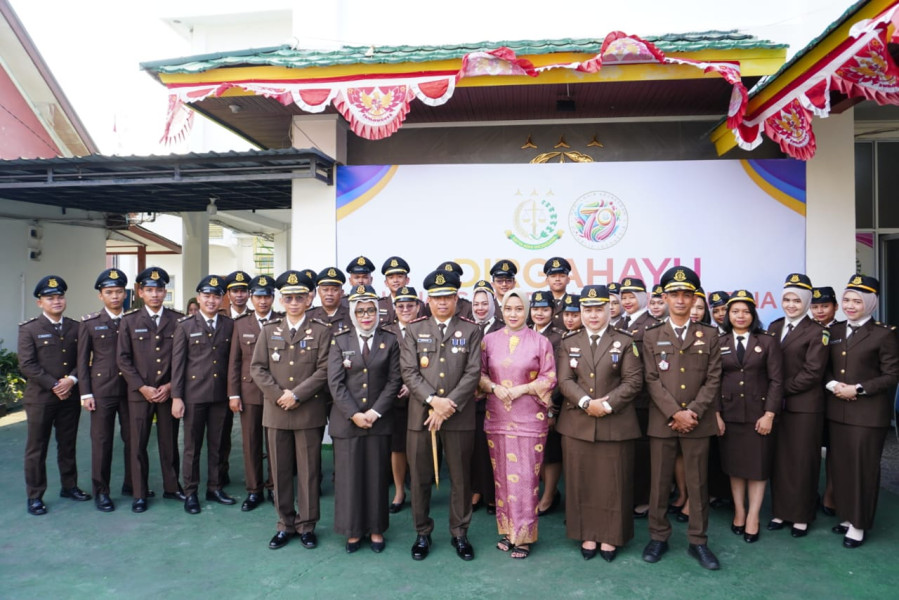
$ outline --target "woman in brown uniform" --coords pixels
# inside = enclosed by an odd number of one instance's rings
[[[826,414],[829,425],[836,513],[842,522],[833,528],[834,533],[845,534],[843,545],[848,548],[857,548],[864,542],[865,532],[873,526],[880,484],[880,462],[885,439],[894,408],[892,393],[899,378],[899,345],[896,328],[876,322],[871,318],[878,305],[879,281],[871,277],[858,275],[851,278],[842,296],[842,309],[848,320],[831,328],[830,367],[826,388],[828,392]]]
[[[725,328],[727,332],[720,337],[722,360],[722,376],[721,395],[717,415],[723,471],[730,476],[734,507],[733,533],[742,535],[747,543],[758,541],[760,526],[760,511],[774,456],[774,439],[771,435],[775,416],[780,412],[782,404],[782,352],[777,339],[761,329],[753,296],[747,290],[739,290],[730,297]],[[747,494],[749,499],[748,512],[745,501]]]
[[[816,515],[818,482],[820,474],[821,448],[824,414],[824,374],[827,366],[829,331],[807,315],[812,296],[812,283],[807,275],[795,273],[787,276],[782,297],[782,306],[785,317],[775,320],[768,330],[780,343],[783,351],[784,405],[778,426],[775,459],[771,483],[772,509],[773,518],[768,525],[769,530],[781,530],[786,522],[792,523],[791,533],[793,537],[804,537]]]
[[[559,378],[564,400],[557,428],[562,437],[566,490],[566,524],[568,538],[581,540],[581,553],[586,561],[598,553],[609,563],[615,558],[617,550],[633,537],[633,494],[634,442],[641,434],[633,402],[642,387],[642,364],[631,336],[610,326],[609,293],[604,285],[588,285],[581,292],[580,299],[584,328],[563,338],[558,361]]]

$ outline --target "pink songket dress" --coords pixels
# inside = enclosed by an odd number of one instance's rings
[[[539,479],[548,428],[547,412],[552,388],[557,384],[555,360],[552,345],[546,337],[528,328],[513,331],[506,327],[484,337],[482,344],[482,373],[495,383],[510,388],[535,381],[541,396],[525,394],[514,400],[509,408],[493,394],[489,394],[486,401],[485,430],[487,437],[496,491],[496,515],[499,534],[508,538],[513,545],[529,544],[537,540],[538,521],[537,514]]]

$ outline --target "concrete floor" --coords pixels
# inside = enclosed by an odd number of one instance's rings
[[[187,516],[180,502],[154,499],[148,512],[138,515],[130,512],[130,499],[119,496],[122,473],[120,459],[114,466],[113,497],[119,508],[109,515],[96,511],[92,502],[78,503],[58,498],[58,474],[53,458],[48,465],[47,516],[35,517],[26,514],[22,464],[26,428],[19,412],[0,421],[0,598],[118,598],[161,598],[170,596],[244,598],[551,598],[763,598],[767,599],[896,598],[899,575],[895,562],[899,541],[899,495],[882,489],[876,527],[862,548],[852,551],[841,548],[840,537],[829,532],[836,519],[820,515],[807,538],[792,539],[787,531],[763,532],[759,542],[750,546],[729,531],[730,508],[712,510],[709,544],[724,565],[720,572],[706,572],[686,555],[686,525],[675,523],[670,552],[655,566],[642,562],[640,554],[648,538],[645,520],[636,522],[636,537],[610,565],[599,558],[586,562],[579,556],[578,543],[565,538],[564,510],[540,519],[540,540],[527,560],[515,561],[492,547],[497,538],[494,519],[482,510],[474,514],[469,536],[477,552],[476,560],[466,564],[456,557],[447,532],[447,484],[436,493],[432,513],[437,523],[431,556],[424,562],[412,562],[408,551],[414,539],[409,508],[392,517],[385,553],[375,555],[366,547],[352,556],[343,552],[345,540],[332,532],[333,488],[325,485],[317,550],[305,550],[296,540],[277,552],[266,548],[277,521],[269,503],[250,513],[204,501],[201,515]],[[89,424],[86,418],[81,422],[78,451],[81,487],[89,491]],[[897,489],[897,447],[891,433],[884,484]],[[235,468],[229,492],[243,500],[242,469]],[[151,450],[151,488],[162,492],[156,456]],[[231,465],[241,465],[238,425]],[[331,452],[325,454],[326,482],[330,481]]]

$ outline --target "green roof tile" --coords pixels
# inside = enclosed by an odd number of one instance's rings
[[[471,52],[491,50],[503,46],[509,47],[518,55],[537,55],[567,52],[593,54],[600,52],[603,39],[575,39],[565,38],[554,40],[501,41],[432,46],[344,46],[335,50],[319,50],[297,49],[287,46],[271,47],[193,56],[141,63],[141,68],[152,73],[198,73],[217,68],[244,66],[274,66],[292,68],[326,67],[339,65],[415,63],[459,59]],[[663,53],[690,52],[705,50],[758,49],[781,49],[787,45],[759,39],[751,35],[732,30],[683,33],[644,37],[645,41],[653,42]]]

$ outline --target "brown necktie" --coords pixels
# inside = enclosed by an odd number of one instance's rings
[[[687,327],[674,327],[677,338],[681,341],[683,341],[686,328]]]
[[[363,361],[367,363],[368,359],[370,355],[369,341],[372,337],[372,335],[363,335],[359,337],[361,337],[362,341],[362,355]]]
[[[601,336],[597,334],[593,334],[595,335],[590,335],[591,343],[591,348],[595,349],[598,345],[599,340]]]
[[[444,338],[446,330],[446,324],[442,323],[441,322],[438,326],[440,333],[441,340]]]

